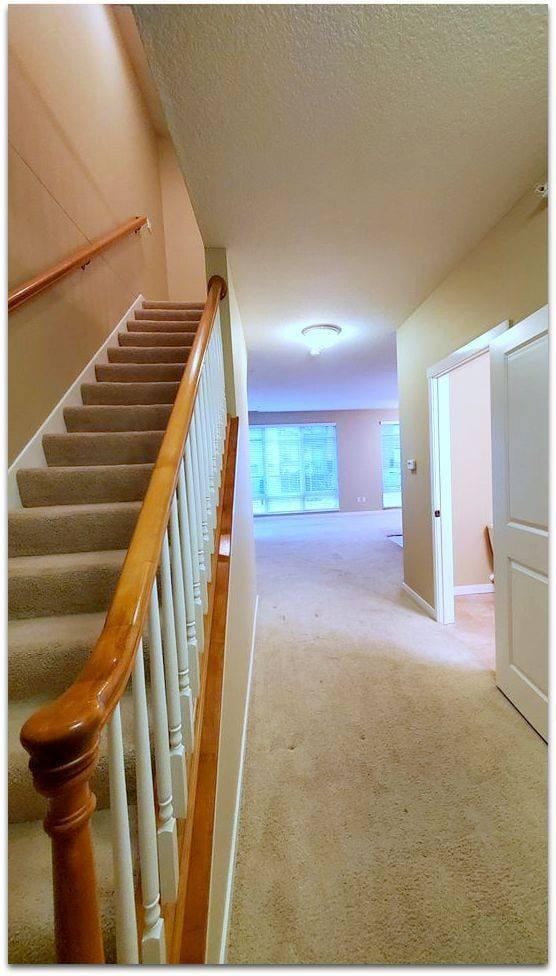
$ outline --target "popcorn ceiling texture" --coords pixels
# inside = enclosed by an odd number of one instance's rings
[[[257,410],[386,407],[396,406],[395,347],[392,332],[521,196],[543,176],[546,162],[547,62],[547,7],[539,5],[145,5],[133,7],[206,245],[229,247],[249,350],[251,408]],[[338,323],[345,332],[334,352],[312,361],[298,338],[302,326],[319,321]]]
[[[547,958],[547,842],[546,745],[496,687],[482,649],[463,642],[456,632],[431,620],[400,590],[402,551],[392,544],[387,533],[400,531],[399,512],[280,518],[257,521],[257,551],[260,600],[228,962],[238,964],[541,964]]]

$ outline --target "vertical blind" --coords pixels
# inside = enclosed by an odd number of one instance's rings
[[[336,424],[257,425],[250,427],[250,459],[254,514],[291,513],[309,511],[337,510],[339,506],[336,431]]]
[[[401,507],[401,462],[400,431],[398,422],[381,422],[381,429],[382,482],[383,486],[383,508]]]

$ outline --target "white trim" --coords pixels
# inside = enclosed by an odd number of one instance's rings
[[[500,324],[484,333],[465,345],[456,350],[442,360],[431,366],[427,369],[427,379],[438,377],[478,357],[488,350],[492,341],[510,328],[510,320],[504,320]]]
[[[117,333],[126,331],[128,319],[144,300],[141,293],[135,300],[95,354],[53,409],[49,415],[17,457],[8,468],[7,493],[8,509],[22,508],[17,482],[16,473],[21,467],[47,467],[42,445],[43,434],[67,433],[63,413],[65,406],[82,406],[81,391],[81,384],[96,381],[95,364],[108,362],[107,349]]]
[[[464,595],[468,595],[494,592],[494,584],[491,582],[487,583],[473,584],[466,585],[454,586],[453,589],[454,596]]]
[[[469,362],[488,352],[491,344],[496,338],[508,330],[510,326],[509,320],[505,320],[427,369],[427,376],[429,392],[429,441],[431,496],[431,524],[433,543],[433,569],[436,618],[442,624],[453,623],[455,619],[453,565],[452,511],[449,407],[449,372]],[[440,517],[434,518],[435,509],[440,511]]]
[[[434,608],[427,602],[415,591],[404,582],[402,582],[401,585],[403,591],[429,616],[436,621],[436,614]]]
[[[444,374],[438,377],[429,378],[431,481],[431,498],[436,619],[441,624],[455,623],[455,609],[453,595],[452,495],[451,484],[450,394],[449,374]],[[435,517],[435,511],[439,511],[442,517]]]
[[[232,838],[229,861],[228,878],[227,880],[219,958],[219,964],[226,965],[227,946],[228,942],[236,858],[238,834],[242,795],[244,766],[251,690],[259,598],[257,593],[255,604],[249,665],[242,736],[240,751],[240,759],[237,790],[232,831]]]

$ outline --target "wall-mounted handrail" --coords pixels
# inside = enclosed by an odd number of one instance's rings
[[[198,394],[202,389],[201,376],[220,301],[226,295],[227,287],[222,277],[214,276],[209,280],[207,298],[156,462],[102,632],[85,666],[66,692],[31,716],[22,728],[21,741],[31,756],[30,766],[37,789],[50,800],[44,827],[53,840],[53,870],[56,934],[59,962],[103,962],[103,954],[98,905],[93,904],[96,892],[90,823],[95,803],[89,781],[97,761],[100,733],[110,720],[126,689],[143,633],[169,522],[170,512]],[[91,899],[76,898],[76,889],[91,892]]]
[[[123,238],[133,233],[137,233],[149,220],[145,216],[130,219],[105,236],[96,239],[74,252],[68,257],[54,265],[50,269],[35,276],[22,284],[8,294],[8,312],[12,312],[26,302],[51,286],[77,268],[83,268],[95,257]]]

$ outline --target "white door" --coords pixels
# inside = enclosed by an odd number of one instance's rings
[[[548,391],[548,310],[545,306],[492,342],[491,350],[492,435],[496,633],[496,684],[542,737],[548,739],[548,447],[549,400]]]

